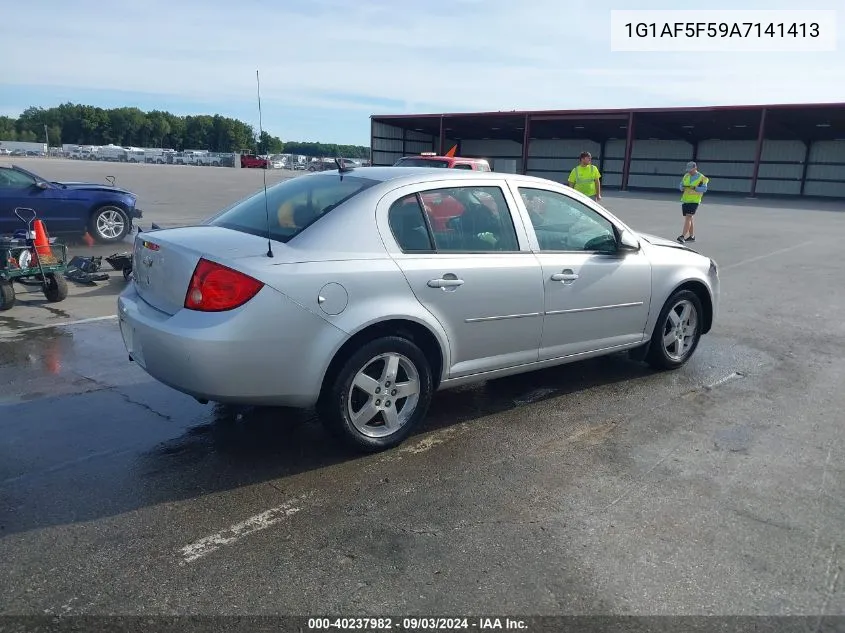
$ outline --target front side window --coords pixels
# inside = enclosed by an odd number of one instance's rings
[[[269,231],[271,239],[281,242],[287,242],[320,218],[378,182],[373,180],[355,176],[340,177],[335,174],[320,175],[289,179],[267,189],[266,197],[263,189],[252,196],[238,203],[209,220],[207,224],[223,227],[260,236],[268,236],[267,211],[269,207],[270,224]]]
[[[519,191],[526,207],[539,242],[540,249],[544,251],[616,251],[616,234],[612,224],[599,214],[582,203],[566,195],[556,192],[531,188],[520,187]]]
[[[26,189],[34,185],[36,181],[30,176],[21,172],[11,169],[4,168],[0,170],[0,188],[7,189]]]

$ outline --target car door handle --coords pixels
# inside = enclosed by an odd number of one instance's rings
[[[568,269],[560,273],[553,274],[551,277],[552,280],[557,281],[573,281],[578,279],[579,275]]]
[[[456,287],[460,286],[464,284],[464,280],[460,279],[452,279],[441,278],[428,281],[427,285],[432,288],[439,288]]]

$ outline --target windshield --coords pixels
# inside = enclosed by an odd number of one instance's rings
[[[444,168],[448,167],[448,161],[443,160],[439,160],[419,158],[402,158],[393,166],[402,166],[435,167],[439,167]]]
[[[263,189],[210,219],[207,224],[261,236],[268,236],[267,213],[269,209],[269,236],[275,241],[286,242],[293,238],[321,217],[363,191],[374,185],[379,181],[353,176],[345,176],[341,179],[337,174],[322,174],[289,179],[267,189],[266,202]]]

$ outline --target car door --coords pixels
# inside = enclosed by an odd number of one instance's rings
[[[565,193],[541,187],[517,185],[516,192],[533,229],[532,241],[543,270],[545,303],[543,333],[539,356],[541,360],[551,359],[627,345],[643,340],[650,307],[651,287],[651,266],[643,252],[628,252],[617,249],[617,234],[611,221],[595,209]]]
[[[31,176],[12,167],[0,167],[0,234],[9,234],[26,227],[15,214],[15,209],[19,207],[35,208],[33,199],[36,191],[42,191],[36,188],[36,180]]]
[[[0,233],[11,233],[26,227],[13,211],[19,207],[34,209],[38,218],[44,221],[47,227],[48,233],[56,233],[65,232],[79,223],[78,213],[68,212],[64,192],[56,186],[48,183],[45,188],[38,186],[38,179],[27,172],[12,168],[0,168]]]
[[[441,183],[400,188],[384,198],[379,206],[379,224],[387,246],[420,303],[440,322],[449,339],[451,362],[447,373],[454,378],[537,361],[542,331],[543,287],[540,265],[530,248],[520,217],[511,215],[514,202],[508,189],[497,182],[459,180],[449,184]],[[425,200],[450,200],[450,208],[460,207],[456,216],[445,225],[435,220]]]

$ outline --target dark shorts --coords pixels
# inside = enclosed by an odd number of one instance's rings
[[[696,212],[699,206],[699,203],[682,203],[682,215],[686,216],[689,215],[695,215]]]

